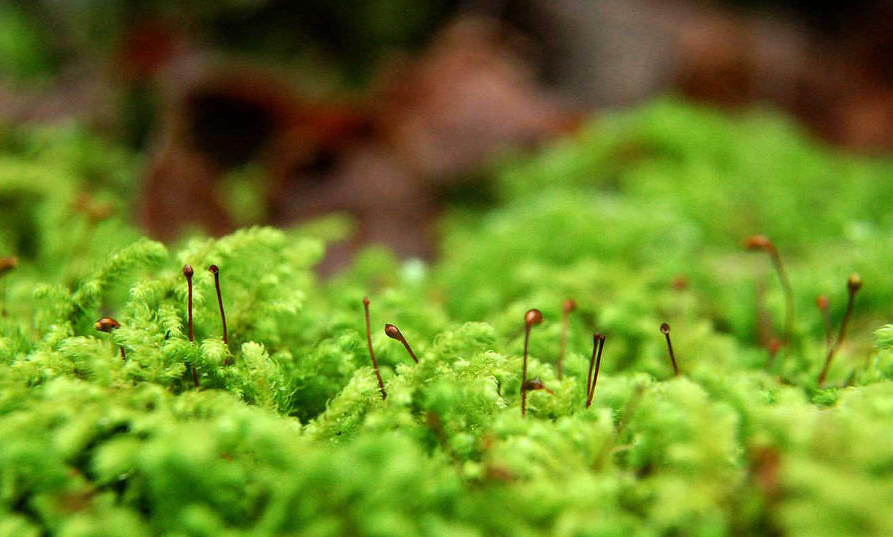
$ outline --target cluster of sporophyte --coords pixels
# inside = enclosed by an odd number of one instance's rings
[[[123,219],[126,206],[115,179],[131,161],[82,133],[13,133],[0,137],[5,153],[0,166],[0,294],[0,512],[0,537],[51,535],[471,535],[891,535],[893,526],[886,504],[893,490],[893,325],[888,325],[893,284],[886,271],[893,232],[885,201],[893,198],[893,163],[835,156],[771,115],[754,114],[732,119],[669,100],[602,121],[532,158],[507,161],[494,171],[495,207],[451,209],[442,222],[443,249],[436,263],[401,262],[382,249],[366,249],[345,272],[321,281],[312,270],[345,223],[334,218],[291,230],[249,228],[215,240],[196,236],[169,247],[140,237]]]

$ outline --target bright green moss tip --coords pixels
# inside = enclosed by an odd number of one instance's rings
[[[7,313],[0,321],[0,536],[290,536],[294,535],[597,536],[893,535],[893,381],[893,283],[888,270],[893,243],[893,163],[843,157],[814,144],[784,121],[762,112],[733,119],[666,99],[595,123],[533,157],[505,163],[492,179],[500,204],[481,212],[447,211],[441,223],[443,255],[431,264],[398,261],[384,249],[369,248],[345,272],[325,281],[313,273],[328,240],[343,236],[351,225],[333,218],[290,231],[251,227],[219,239],[195,238],[167,246],[140,237],[123,216],[131,159],[78,131],[5,132],[0,163],[0,256],[17,255],[19,266],[0,274],[0,298]],[[797,311],[791,339],[768,369],[760,330],[778,334],[784,329],[785,299],[768,259],[741,250],[743,236],[769,234],[787,265]],[[821,388],[816,380],[826,352],[824,320],[815,306],[816,295],[827,294],[835,332],[847,303],[846,277],[855,270],[866,283],[857,298],[851,326]],[[530,330],[528,376],[546,388],[527,391],[527,418],[520,415],[525,310],[536,307],[546,320]],[[592,408],[584,408],[593,332],[607,335]],[[383,401],[367,350],[362,298],[369,295],[373,345],[388,397]],[[570,296],[579,306],[570,316],[562,379],[556,372],[562,303]],[[116,209],[98,221],[73,201],[83,191]],[[193,265],[194,344],[188,340],[187,290],[181,266]],[[224,344],[211,264],[218,266],[229,333]],[[674,379],[660,323],[669,322],[681,374]],[[381,329],[393,322],[411,344],[419,363]],[[121,327],[98,332],[93,325],[101,317],[112,317]]]

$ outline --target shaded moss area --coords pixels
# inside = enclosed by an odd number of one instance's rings
[[[442,220],[443,248],[438,262],[399,261],[381,249],[369,248],[342,274],[321,282],[312,270],[345,223],[334,219],[291,230],[249,228],[220,239],[187,238],[169,247],[140,237],[127,221],[125,181],[134,160],[77,131],[12,134],[0,166],[0,198],[3,202],[0,254],[16,253],[21,264],[1,276],[8,313],[0,322],[0,536],[533,535],[598,536],[890,535],[893,529],[887,506],[893,498],[893,347],[893,282],[886,270],[893,239],[893,163],[834,155],[771,114],[754,112],[734,119],[665,99],[638,110],[606,118],[533,157],[507,159],[491,177],[498,205],[490,209],[455,208]],[[767,257],[742,250],[741,239],[756,232],[771,236],[787,266],[795,296],[794,337],[770,366],[756,326],[762,314],[775,334],[783,330],[784,298]],[[815,306],[816,295],[828,294],[835,328],[845,309],[847,276],[856,270],[864,281],[849,334],[822,388],[816,381],[826,352],[824,321]],[[524,311],[540,308],[546,321],[531,331],[528,374],[549,388],[528,393],[526,419],[520,413]],[[593,330],[607,335],[593,406],[584,408]],[[389,396],[383,401],[367,354],[362,297],[371,298],[372,341]],[[579,304],[570,317],[563,379],[556,372],[562,302],[570,296]],[[188,340],[184,263],[194,266],[195,343]],[[211,264],[218,266],[230,337],[223,343]],[[381,328],[396,323],[421,360],[418,365]],[[674,379],[660,323],[669,322],[681,374]],[[94,331],[93,322],[104,315],[114,317],[122,326],[109,334]],[[194,389],[190,368],[196,367],[201,388]]]

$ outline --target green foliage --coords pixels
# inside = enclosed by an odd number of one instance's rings
[[[32,81],[49,75],[52,68],[51,55],[41,28],[27,17],[24,13],[9,3],[0,6],[0,72],[7,79],[17,82]]]
[[[653,535],[890,535],[887,500],[893,499],[893,357],[893,282],[885,273],[893,224],[882,200],[893,199],[892,164],[833,155],[766,113],[731,119],[669,100],[598,122],[533,158],[506,164],[495,178],[502,205],[486,212],[452,211],[443,218],[443,256],[434,263],[400,262],[384,249],[368,249],[343,273],[323,282],[313,274],[328,241],[343,237],[351,225],[336,217],[294,231],[252,227],[218,239],[194,238],[167,246],[142,238],[117,216],[91,217],[97,199],[123,208],[116,178],[131,159],[114,151],[88,157],[98,143],[81,133],[7,133],[0,163],[1,255],[16,254],[21,265],[1,275],[8,313],[0,322],[0,535],[256,536],[275,535]],[[741,238],[760,231],[774,238],[789,271],[796,298],[795,338],[771,363],[757,336],[759,310],[766,308],[770,331],[780,333],[785,303],[767,257],[740,250]],[[818,293],[828,294],[835,330],[846,305],[846,275],[856,269],[865,281],[850,329],[823,388],[815,382],[826,352],[824,322],[813,304]],[[546,320],[530,334],[528,373],[550,389],[528,392],[528,417],[520,417],[524,311],[540,307]],[[608,336],[593,406],[585,409],[585,386],[595,329]],[[570,315],[563,379],[556,376],[561,304],[570,295],[580,307]],[[370,296],[372,340],[388,395],[383,401],[367,349],[362,296]],[[188,339],[185,263],[194,266],[194,342]],[[398,325],[420,359],[419,365],[380,330],[387,321]],[[669,321],[682,375],[674,379],[659,324]],[[229,335],[224,344],[210,263],[218,266]],[[122,326],[108,334],[93,330],[94,320],[113,316]],[[71,202],[90,190],[92,202]]]

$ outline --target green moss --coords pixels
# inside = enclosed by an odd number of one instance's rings
[[[0,535],[451,535],[654,535],[890,535],[893,531],[886,507],[893,494],[893,333],[890,324],[893,283],[886,271],[893,239],[891,163],[834,155],[766,112],[733,118],[665,99],[598,122],[532,157],[505,163],[493,177],[500,205],[482,212],[448,211],[442,220],[443,252],[435,263],[402,262],[380,247],[367,250],[344,272],[323,282],[313,274],[328,241],[344,237],[351,225],[339,216],[289,231],[249,227],[219,239],[196,237],[166,246],[140,237],[118,212],[98,219],[75,200],[81,191],[120,210],[128,205],[124,182],[133,160],[76,130],[6,133],[0,163],[1,255],[19,255],[20,266],[2,275],[9,315],[0,321]],[[741,250],[740,239],[755,232],[770,235],[786,261],[796,296],[795,338],[766,369],[767,353],[757,342],[758,309],[765,307],[774,333],[781,332],[785,301],[766,257]],[[815,382],[825,354],[824,324],[813,303],[820,292],[829,295],[835,326],[846,308],[846,276],[856,270],[864,279],[850,331],[822,389]],[[520,414],[524,311],[540,307],[547,321],[531,330],[529,371],[550,389],[529,392],[527,418]],[[584,408],[592,333],[596,329],[608,336],[593,407]],[[389,396],[382,401],[366,348],[362,296],[371,297],[372,340]],[[571,296],[580,306],[571,316],[563,379],[556,371],[562,300]],[[194,266],[194,344],[188,340],[184,262]],[[218,264],[230,339],[224,344],[210,264]],[[398,325],[420,359],[418,365],[380,329],[389,321]],[[682,375],[674,379],[659,324],[669,321]],[[102,315],[117,318],[122,328],[105,335],[91,326]],[[757,284],[765,288],[764,305],[755,297]]]

